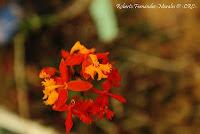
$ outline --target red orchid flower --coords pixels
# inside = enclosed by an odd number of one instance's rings
[[[67,111],[67,115],[65,123],[66,130],[66,134],[68,134],[73,126],[72,114],[73,115],[77,117],[83,122],[87,124],[89,124],[93,121],[91,115],[89,114],[91,114],[90,110],[92,109],[94,103],[93,100],[90,99],[86,100],[81,99],[78,97],[73,98],[70,103],[69,105],[65,104],[62,103],[64,102],[66,102],[66,92],[65,95],[61,95],[58,100],[58,104],[57,107],[54,107],[54,110],[59,111]],[[59,103],[60,101],[61,103]]]
[[[115,113],[109,108],[109,101],[110,97],[116,99],[122,103],[126,103],[126,99],[120,95],[111,93],[111,89],[114,87],[120,87],[121,77],[117,69],[112,65],[110,63],[108,58],[109,52],[101,53],[95,53],[95,48],[89,49],[87,48],[78,41],[74,45],[69,52],[65,50],[61,50],[61,60],[58,71],[53,67],[46,67],[41,70],[39,77],[43,79],[42,84],[44,87],[44,91],[43,89],[44,97],[43,97],[45,105],[52,105],[52,110],[63,112],[67,112],[65,124],[66,130],[66,134],[70,132],[73,126],[73,120],[72,116],[77,117],[83,122],[87,124],[91,123],[95,120],[102,119],[105,117],[110,120],[111,120]],[[67,103],[69,91],[82,92],[92,93],[87,91],[91,91],[98,95],[94,100],[90,99],[84,99],[76,96],[71,99],[69,104]],[[96,76],[98,82],[101,86],[102,90],[95,88],[91,83],[96,81]],[[104,79],[104,81],[98,81]]]
[[[114,112],[112,111],[108,108],[109,106],[108,96],[100,95],[99,95],[94,102],[94,104],[91,111],[93,115],[94,115],[98,118],[96,119],[102,119],[104,116],[105,114],[107,118],[109,120],[111,120],[114,115]]]

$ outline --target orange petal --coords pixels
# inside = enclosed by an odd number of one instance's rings
[[[79,117],[81,121],[87,124],[91,124],[92,122],[92,121],[91,117],[86,114],[81,113]]]
[[[106,111],[106,115],[107,119],[112,120],[113,116],[114,116],[114,112],[108,109],[104,110]]]
[[[61,53],[62,58],[66,59],[70,56],[69,52],[63,49],[62,48]]]
[[[82,54],[75,54],[73,55],[72,55],[66,60],[66,64],[72,66],[81,64],[84,58]]]
[[[94,66],[98,66],[99,64],[99,62],[96,55],[92,54],[89,55],[89,56],[91,60],[94,65]]]
[[[106,76],[101,69],[97,68],[96,71],[98,74],[98,78],[97,79],[98,81],[102,79],[103,78],[107,78],[107,74]]]
[[[68,82],[68,89],[72,90],[73,91],[84,91],[88,90],[94,86],[90,83],[85,81],[79,80],[74,80],[76,81],[72,81]]]
[[[65,107],[66,107],[65,103],[66,103],[68,97],[68,93],[66,89],[60,89],[58,92],[59,95],[58,98],[53,107],[54,110],[61,111],[66,111]]]
[[[115,67],[113,67],[111,72],[108,77],[108,79],[112,84],[114,87],[120,87],[121,79],[121,77],[118,71]]]
[[[61,77],[63,80],[64,81],[68,82],[69,80],[69,73],[67,67],[67,66],[64,60],[62,59],[60,63],[59,69]]]
[[[92,63],[87,59],[86,59],[82,62],[82,66],[81,75],[87,80],[90,76],[90,75],[85,73],[85,71],[86,67],[90,65]]]
[[[104,52],[106,53],[98,53],[96,54],[97,58],[97,59],[102,61],[101,64],[105,64],[108,63],[109,60],[108,59],[109,52]]]
[[[78,41],[77,41],[71,49],[70,54],[72,54],[76,52],[77,51],[79,52],[77,53],[83,54],[87,54],[92,53],[96,50],[92,48],[93,49],[88,49]]]
[[[48,78],[54,75],[55,75],[56,71],[56,68],[52,67],[45,67],[40,71],[39,76],[41,78]]]
[[[103,89],[103,90],[108,91],[112,88],[112,84],[107,78],[104,82],[103,81],[101,85]]]
[[[99,65],[100,71],[101,69],[103,73],[104,71],[105,75],[106,73],[110,73],[112,69],[112,65],[108,63],[106,64],[101,64]]]
[[[90,76],[93,80],[96,73],[96,68],[92,65],[90,65],[86,67],[84,73],[89,74],[87,75],[91,75]]]
[[[69,111],[68,111],[65,123],[66,130],[66,134],[68,134],[73,126],[72,115],[72,111],[70,108]]]
[[[62,81],[64,80],[60,77],[55,77],[54,79],[57,85],[61,85],[65,83],[65,81]]]
[[[70,54],[72,54],[76,51],[81,51],[79,50],[85,49],[85,47],[79,43],[81,42],[79,41],[77,41],[71,49]]]
[[[122,103],[126,103],[126,99],[120,95],[109,93],[106,94],[115,99],[116,99]]]

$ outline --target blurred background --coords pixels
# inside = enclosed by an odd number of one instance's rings
[[[78,40],[89,48],[94,47],[100,52],[109,51],[111,59],[119,69],[123,79],[122,83],[122,87],[113,91],[122,94],[127,99],[127,103],[123,105],[114,100],[110,100],[112,108],[115,112],[115,116],[112,121],[102,120],[89,125],[82,124],[78,119],[74,119],[74,126],[72,130],[72,134],[200,134],[200,35],[199,31],[200,17],[199,1],[195,0],[160,0],[159,3],[166,4],[175,3],[183,3],[196,4],[196,9],[118,9],[115,4],[149,4],[159,2],[154,0],[46,0],[0,0],[0,134],[65,134],[65,128],[64,123],[66,114],[50,110],[50,107],[44,105],[42,99],[42,89],[38,75],[41,68],[45,66],[58,66],[60,57],[60,50],[63,48],[69,50],[72,46]]]

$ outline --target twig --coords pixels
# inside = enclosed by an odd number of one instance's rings
[[[25,53],[24,42],[25,38],[23,33],[18,33],[14,39],[14,69],[15,81],[17,93],[17,97],[18,103],[19,114],[23,117],[29,117],[29,109],[28,102],[27,87],[25,77]]]

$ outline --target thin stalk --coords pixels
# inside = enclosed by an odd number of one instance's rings
[[[25,49],[24,45],[25,39],[25,35],[22,33],[18,33],[14,39],[14,72],[16,88],[17,92],[18,108],[20,116],[27,118],[29,117],[29,108],[28,101],[27,86],[26,82],[25,63]]]

